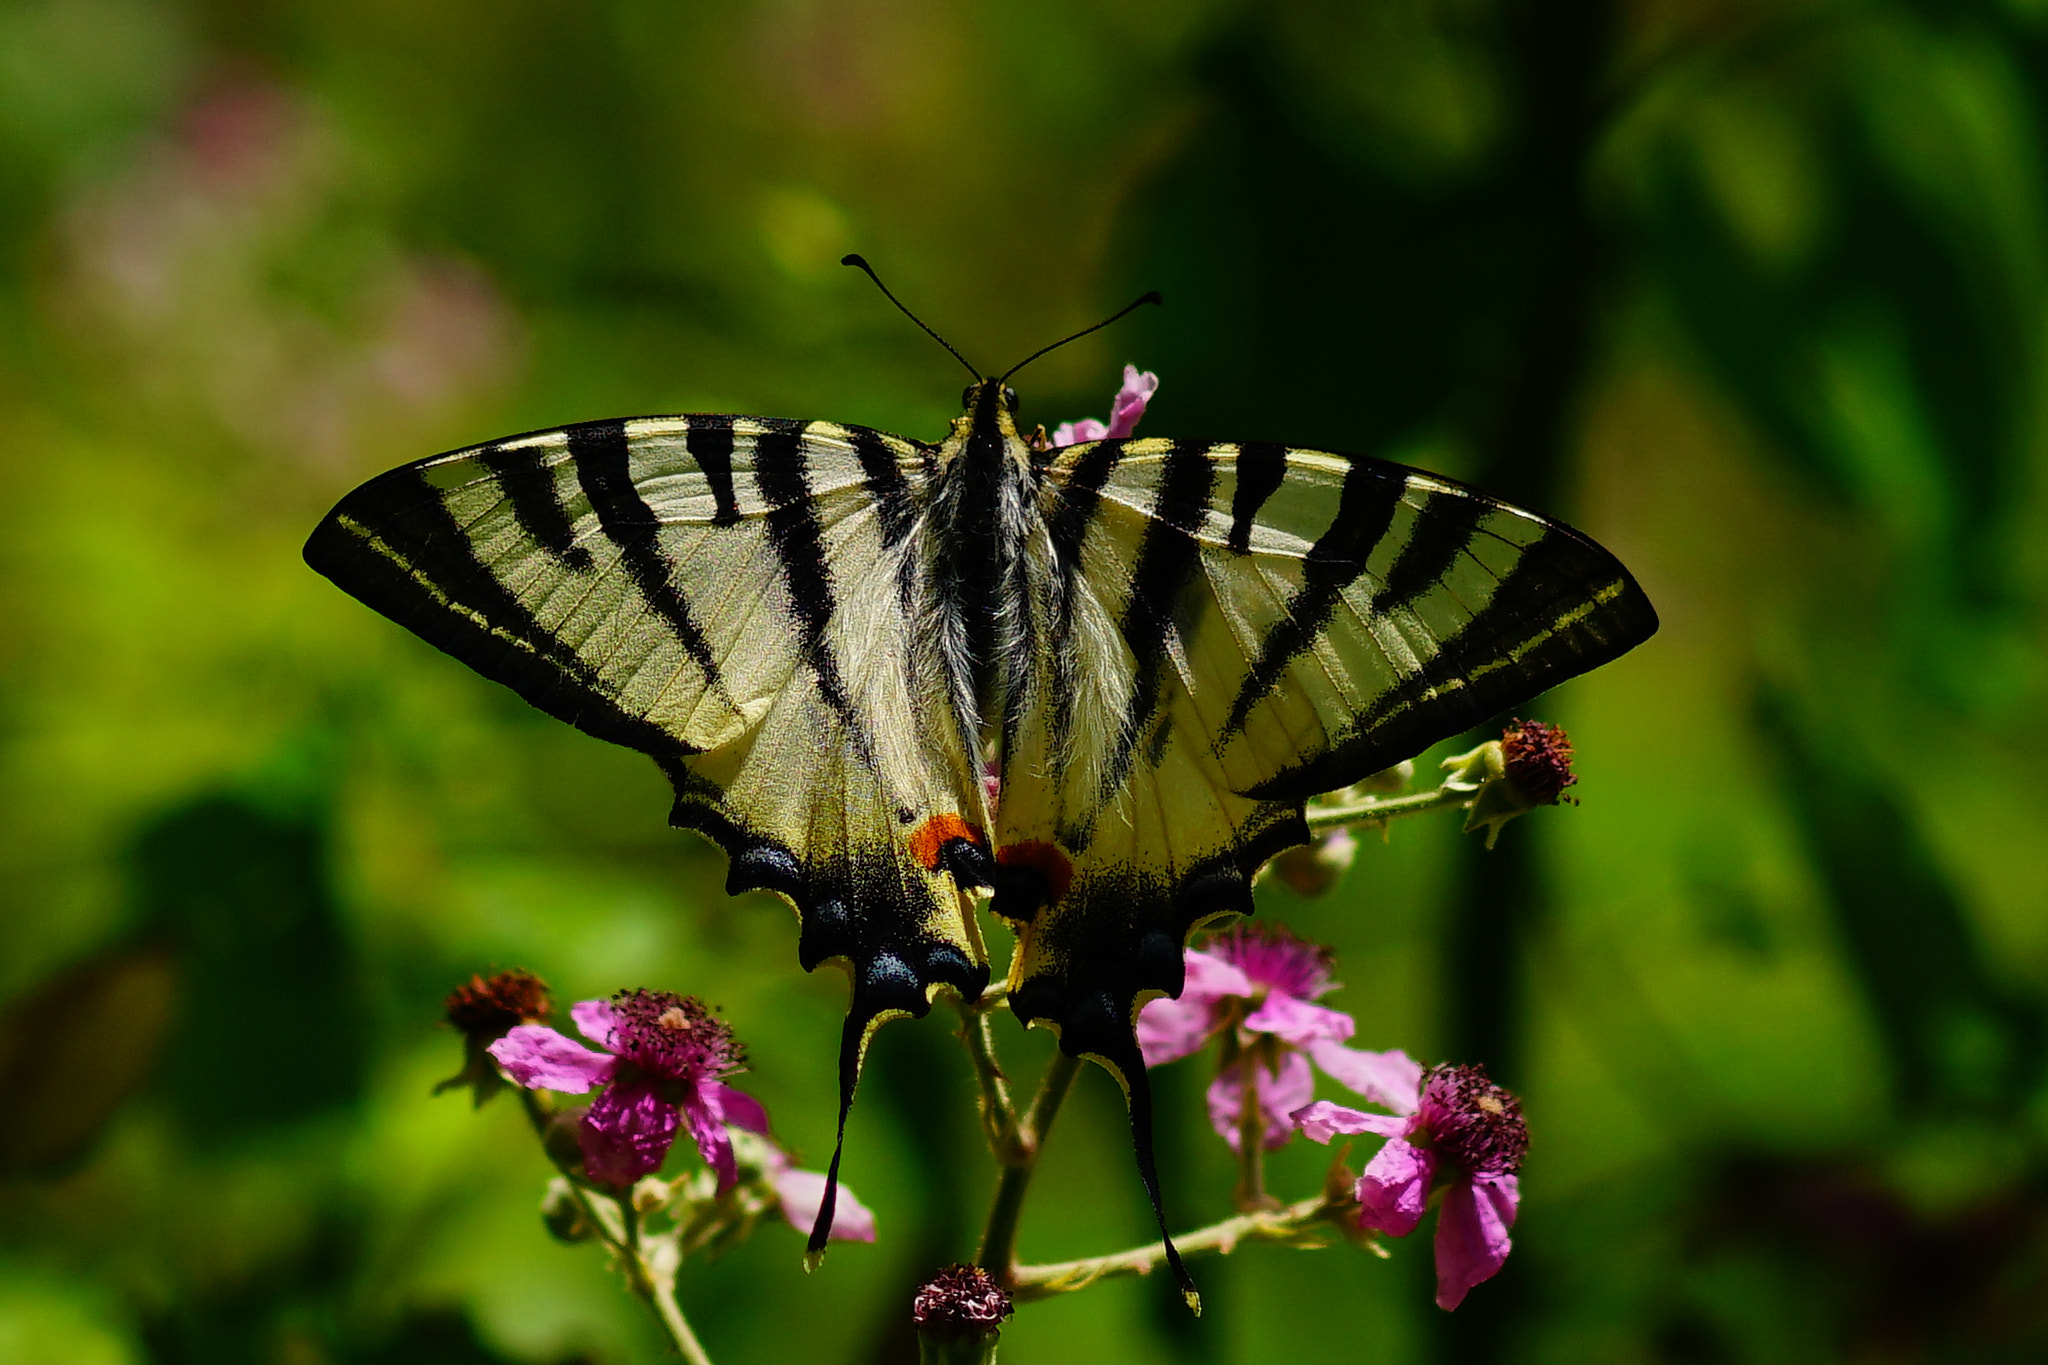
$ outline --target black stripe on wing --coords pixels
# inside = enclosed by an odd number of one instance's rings
[[[734,418],[726,415],[702,415],[689,418],[684,433],[685,449],[701,471],[712,494],[715,508],[712,524],[717,527],[737,524],[740,519],[735,488],[733,459],[735,450]]]
[[[775,424],[758,436],[755,443],[755,477],[768,508],[766,521],[770,543],[778,557],[801,639],[802,658],[818,678],[820,693],[843,727],[848,741],[870,771],[876,765],[867,722],[848,696],[830,636],[830,623],[838,605],[816,502],[813,498],[802,445],[802,423]]]
[[[1421,752],[1431,744],[1487,720],[1568,679],[1622,655],[1653,635],[1658,624],[1654,610],[1631,576],[1609,552],[1561,523],[1547,523],[1541,535],[1526,545],[1485,606],[1413,674],[1370,701],[1322,756],[1280,772],[1245,794],[1262,799],[1299,800],[1341,788]]]
[[[597,737],[661,757],[693,752],[678,737],[620,708],[586,664],[556,639],[478,556],[471,537],[450,512],[444,491],[432,485],[419,465],[385,473],[351,492],[318,524],[303,551],[306,563],[362,602],[493,680],[509,687],[534,706]]]
[[[1242,555],[1250,552],[1250,538],[1259,512],[1284,481],[1286,470],[1286,447],[1266,442],[1246,442],[1238,446],[1235,461],[1236,483],[1232,498],[1232,521],[1227,543],[1232,552]]]
[[[549,458],[554,448],[499,443],[485,449],[479,458],[504,491],[520,530],[571,568],[578,571],[590,570],[594,562],[587,547],[578,543],[568,509],[561,500],[556,468]]]
[[[675,576],[675,567],[659,541],[660,520],[635,487],[631,464],[631,447],[625,419],[582,424],[568,429],[570,455],[583,491],[596,514],[603,532],[620,551],[621,561],[644,602],[667,624],[704,676],[708,689],[732,706],[723,681],[718,660]]]
[[[1143,535],[1120,629],[1136,663],[1132,684],[1114,754],[1104,771],[1097,799],[1107,801],[1124,784],[1130,770],[1134,749],[1157,710],[1164,681],[1163,669],[1169,639],[1175,635],[1183,591],[1199,569],[1200,547],[1195,533],[1203,525],[1216,475],[1206,444],[1176,443],[1164,458],[1159,490]]]
[[[1123,441],[1101,441],[1082,449],[1069,475],[1055,487],[1057,500],[1047,519],[1053,566],[1050,582],[1049,633],[1053,640],[1068,641],[1074,639],[1074,598],[1082,567],[1082,546],[1101,504],[1101,491],[1122,458]],[[1078,651],[1065,647],[1055,652],[1052,694],[1054,701],[1048,725],[1054,754],[1065,757],[1072,732],[1071,706],[1079,691]]]
[[[845,430],[864,475],[866,488],[874,499],[886,548],[894,548],[907,536],[914,524],[916,512],[909,483],[898,461],[896,453],[877,431],[849,426]]]
[[[1406,491],[1406,475],[1398,467],[1371,460],[1354,460],[1344,479],[1335,518],[1303,559],[1301,584],[1289,598],[1282,615],[1264,639],[1260,651],[1233,704],[1218,742],[1224,741],[1241,731],[1251,712],[1270,694],[1299,656],[1312,648],[1327,626],[1346,589],[1363,573],[1372,552],[1389,530]]]
[[[1406,540],[1371,601],[1369,609],[1375,615],[1409,607],[1438,584],[1468,550],[1481,522],[1493,512],[1498,503],[1455,492],[1432,492],[1415,512]]]

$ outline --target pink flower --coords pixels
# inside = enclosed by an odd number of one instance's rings
[[[1326,1143],[1336,1134],[1378,1134],[1388,1139],[1357,1181],[1361,1226],[1402,1238],[1417,1227],[1435,1188],[1443,1189],[1434,1247],[1438,1278],[1437,1305],[1447,1310],[1457,1308],[1471,1287],[1495,1275],[1513,1246],[1509,1234],[1518,1209],[1518,1170],[1527,1146],[1527,1130],[1516,1097],[1487,1078],[1482,1067],[1440,1066],[1420,1074],[1422,1083],[1381,1101],[1397,1113],[1377,1116],[1319,1100],[1295,1112],[1292,1120],[1313,1140]]]
[[[1127,364],[1124,369],[1122,386],[1112,402],[1111,415],[1107,424],[1091,418],[1060,424],[1051,436],[1052,447],[1058,448],[1086,441],[1131,436],[1159,384],[1158,376],[1150,372],[1140,372],[1135,366]]]
[[[757,1101],[721,1081],[740,1068],[741,1052],[728,1026],[711,1016],[697,999],[641,989],[577,1003],[570,1012],[580,1032],[605,1051],[593,1051],[550,1028],[530,1024],[513,1028],[487,1050],[519,1085],[579,1094],[606,1085],[579,1124],[578,1138],[590,1180],[623,1188],[660,1168],[680,1128],[686,1123],[702,1158],[717,1173],[721,1192],[737,1182],[737,1170],[727,1123],[765,1134],[767,1116]]]
[[[1421,1072],[1400,1053],[1360,1053],[1343,1045],[1356,1028],[1350,1016],[1313,1002],[1333,989],[1328,950],[1297,938],[1283,927],[1239,926],[1199,949],[1185,951],[1186,982],[1179,998],[1152,1000],[1139,1015],[1136,1032],[1146,1066],[1155,1067],[1200,1051],[1211,1039],[1228,1030],[1237,1058],[1224,1067],[1206,1096],[1213,1126],[1235,1149],[1240,1141],[1247,1059],[1255,1051],[1265,1060],[1252,1062],[1251,1084],[1265,1117],[1265,1148],[1283,1147],[1296,1131],[1290,1115],[1313,1097],[1312,1061],[1335,1079],[1377,1103],[1412,1086]]]

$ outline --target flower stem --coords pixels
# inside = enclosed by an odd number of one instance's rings
[[[958,1035],[966,1046],[980,1088],[979,1107],[985,1134],[999,1162],[1006,1167],[1014,1164],[1022,1155],[1019,1143],[1019,1121],[1007,1079],[996,1056],[993,1025],[988,1011],[971,1002],[960,1002],[961,1028]]]
[[[1263,1161],[1266,1133],[1265,1117],[1259,1094],[1259,1057],[1256,1050],[1246,1050],[1240,1054],[1239,1065],[1242,1069],[1238,1139],[1240,1175],[1235,1201],[1239,1210],[1247,1212],[1269,1207],[1275,1202],[1266,1194],[1263,1182]]]
[[[642,1237],[642,1220],[629,1191],[618,1203],[624,1222],[623,1235],[614,1244],[627,1262],[628,1279],[633,1289],[651,1306],[678,1353],[690,1365],[712,1365],[707,1352],[686,1320],[675,1297],[676,1272],[679,1256],[672,1245],[664,1246],[659,1242],[651,1248]]]
[[[679,1355],[690,1365],[712,1365],[710,1357],[686,1320],[674,1296],[674,1276],[668,1276],[650,1285],[646,1296],[654,1308]]]
[[[1174,1239],[1183,1257],[1212,1251],[1227,1254],[1243,1241],[1254,1240],[1313,1245],[1313,1225],[1328,1218],[1335,1205],[1320,1195],[1281,1208],[1246,1213]],[[1146,1274],[1166,1261],[1163,1242],[1155,1242],[1111,1255],[1058,1263],[1010,1266],[1008,1286],[1017,1303],[1035,1301],[1088,1286],[1101,1279]]]
[[[976,1262],[1007,1287],[1015,1261],[1015,1241],[1023,1203],[1045,1138],[1077,1074],[1080,1062],[1056,1048],[1041,1078],[1039,1088],[1030,1107],[1018,1122],[1016,1148],[1007,1160],[1001,1150],[996,1153],[1003,1165]]]
[[[1311,805],[1306,812],[1306,821],[1311,834],[1320,835],[1341,827],[1358,825],[1382,826],[1391,819],[1425,813],[1441,809],[1461,809],[1469,807],[1476,793],[1473,789],[1446,785],[1433,790],[1395,798],[1365,800],[1338,806],[1319,807]]]
[[[591,1230],[622,1259],[630,1288],[651,1306],[678,1354],[690,1365],[712,1365],[711,1359],[685,1318],[675,1297],[675,1259],[651,1256],[641,1236],[642,1221],[629,1190],[616,1198],[597,1192],[571,1170],[562,1170]],[[553,1116],[545,1103],[533,1090],[519,1089],[526,1116],[545,1146]]]

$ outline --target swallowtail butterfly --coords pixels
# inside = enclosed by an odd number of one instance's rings
[[[309,538],[307,563],[370,606],[562,721],[652,756],[675,786],[671,823],[703,832],[729,854],[728,892],[767,888],[796,905],[801,965],[841,964],[852,982],[840,1053],[840,1143],[868,1039],[884,1020],[926,1015],[937,992],[983,993],[991,970],[969,892],[991,890],[993,912],[1017,932],[1007,1000],[1019,1019],[1052,1027],[1064,1052],[1101,1063],[1126,1089],[1141,1175],[1157,1212],[1148,1084],[1132,1025],[1143,1002],[1182,990],[1184,946],[1196,928],[1253,911],[1250,880],[1264,860],[1307,839],[1303,802],[1397,763],[1647,639],[1658,622],[1645,596],[1613,555],[1573,529],[1441,477],[1382,461],[1268,443],[1105,438],[1048,450],[1019,433],[1015,392],[978,372],[948,435],[934,444],[831,421],[702,414],[595,421],[496,440],[394,469],[346,495]],[[834,1207],[828,1193],[811,1245],[821,1247]]]

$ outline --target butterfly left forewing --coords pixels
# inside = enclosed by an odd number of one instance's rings
[[[977,995],[988,977],[984,955],[958,895],[986,859],[981,779],[915,627],[929,584],[919,526],[928,448],[860,428],[743,417],[686,416],[593,423],[501,441],[398,469],[350,493],[313,534],[306,559],[351,593],[555,716],[655,757],[677,788],[672,821],[712,836],[731,857],[730,889],[765,888],[788,896],[802,915],[802,963],[841,962],[853,980],[853,1000],[842,1045],[842,1121],[872,1028],[897,1013],[923,1014],[942,985]]]

